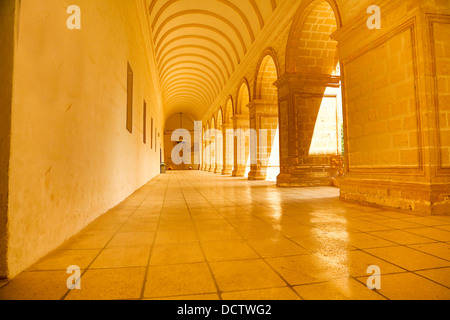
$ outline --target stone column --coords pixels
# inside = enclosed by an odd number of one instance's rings
[[[206,136],[205,146],[206,154],[206,158],[205,156],[206,162],[205,171],[208,173],[211,165],[211,148],[210,135],[208,131],[205,136]]]
[[[280,168],[281,172],[277,180],[277,185],[285,187],[298,186],[310,186],[331,185],[332,178],[331,171],[331,158],[327,155],[317,155],[309,153],[319,110],[324,103],[336,103],[337,94],[326,94],[327,88],[336,89],[340,88],[340,77],[320,74],[308,74],[290,73],[282,76],[274,85],[278,87],[279,103]]]
[[[257,146],[250,146],[251,162],[251,169],[249,173],[249,180],[265,180],[269,163],[269,159],[272,149],[273,142],[278,126],[278,101],[253,100],[248,106],[250,119],[250,127],[256,136],[255,142]],[[254,149],[257,152],[253,152]]]
[[[202,160],[201,169],[202,171],[206,171],[207,164],[206,163],[206,144],[205,137],[203,137],[204,139],[202,141]]]
[[[232,173],[232,177],[244,177],[245,175],[250,148],[249,125],[249,119],[247,115],[236,115],[232,117],[233,122],[234,136],[234,167]]]
[[[221,173],[223,175],[231,175],[232,173],[234,162],[234,145],[233,124],[228,122],[227,124],[223,124],[222,128],[223,142],[223,169]]]
[[[215,156],[216,158],[215,145],[216,147],[215,140],[215,135],[213,132],[210,136],[210,140],[209,144],[210,150],[210,164],[208,170],[210,172],[215,173],[216,163]]]
[[[223,140],[224,142],[223,135],[223,130],[221,129],[217,129],[216,131],[216,135],[215,144],[216,142],[215,148],[216,158],[215,156],[216,162],[215,169],[214,173],[219,173],[221,174],[223,170]]]

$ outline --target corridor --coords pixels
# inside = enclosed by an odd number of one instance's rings
[[[80,233],[67,241],[58,249],[9,282],[0,284],[0,299],[98,299],[231,300],[262,299],[266,300],[327,299],[450,299],[450,216],[422,216],[355,204],[339,200],[339,189],[330,187],[292,188],[277,188],[273,182],[247,180],[198,171],[173,171],[156,177],[120,204],[93,222]],[[80,290],[67,290],[67,268],[73,264],[81,268]],[[367,268],[374,265],[381,269],[381,290],[369,290],[366,285],[368,276]]]

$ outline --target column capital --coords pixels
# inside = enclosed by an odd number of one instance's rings
[[[341,76],[335,75],[324,74],[302,73],[286,73],[279,78],[274,84],[278,89],[285,87],[292,88],[296,87],[297,88],[302,86],[300,85],[305,83],[312,84],[316,84],[321,86],[332,87],[340,87]]]

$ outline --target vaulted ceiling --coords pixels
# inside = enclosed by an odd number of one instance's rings
[[[203,116],[219,94],[248,51],[275,10],[280,0],[148,0],[149,20],[155,49],[156,61],[159,74],[164,106],[167,116],[179,112],[189,113],[198,119]]]

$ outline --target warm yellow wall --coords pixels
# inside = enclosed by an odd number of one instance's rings
[[[12,123],[9,216],[9,276],[13,277],[82,229],[90,222],[120,202],[159,173],[159,150],[151,149],[150,138],[150,118],[154,118],[156,129],[162,133],[163,119],[159,93],[150,59],[145,44],[136,3],[130,0],[85,0],[69,1],[54,0],[38,1],[21,1],[19,41],[16,52]],[[127,60],[134,71],[134,87],[133,134],[126,131],[126,108]],[[82,30],[67,30],[67,7],[73,4],[81,6]],[[143,99],[147,101],[148,129],[148,143],[143,143]]]

